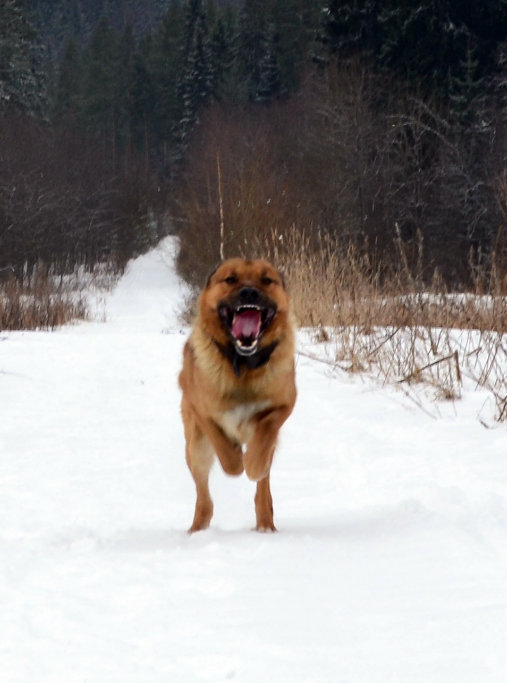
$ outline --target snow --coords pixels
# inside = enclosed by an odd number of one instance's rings
[[[134,261],[106,302],[106,319],[66,327],[56,332],[4,333],[0,335],[0,634],[0,670],[2,682],[240,682],[355,683],[502,682],[507,680],[507,438],[504,426],[486,430],[476,418],[487,398],[468,384],[462,398],[435,420],[395,389],[381,388],[368,380],[330,372],[327,366],[301,355],[297,362],[298,404],[283,432],[271,476],[278,534],[254,533],[253,484],[245,478],[228,478],[216,465],[211,481],[216,512],[210,530],[188,536],[194,501],[193,483],[185,465],[177,379],[186,331],[177,319],[186,291],[172,268],[175,242],[168,238],[154,251]]]

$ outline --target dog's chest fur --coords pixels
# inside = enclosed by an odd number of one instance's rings
[[[248,443],[253,435],[254,425],[251,420],[257,414],[269,408],[271,404],[271,400],[260,400],[240,404],[232,409],[221,414],[217,422],[230,439],[238,442],[242,444]]]

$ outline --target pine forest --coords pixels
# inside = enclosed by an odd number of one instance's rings
[[[200,284],[222,255],[279,254],[297,234],[306,251],[320,249],[324,242],[345,255],[354,250],[381,278],[401,256],[425,283],[438,277],[449,288],[468,288],[478,268],[486,279],[494,272],[505,279],[507,248],[507,0],[466,3],[459,0],[157,0],[2,0],[0,7],[0,276],[26,280],[41,263],[62,275],[81,265],[90,270],[105,263],[115,270],[171,232],[180,236],[179,270],[190,282]]]

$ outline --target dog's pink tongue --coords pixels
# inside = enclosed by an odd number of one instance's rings
[[[247,310],[236,314],[234,318],[232,329],[234,337],[239,338],[241,337],[246,338],[254,337],[255,338],[259,335],[261,323],[261,317],[259,311],[252,309]]]

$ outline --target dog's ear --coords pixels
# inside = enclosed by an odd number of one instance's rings
[[[206,290],[210,285],[210,283],[211,279],[218,269],[220,265],[221,264],[217,264],[215,268],[213,270],[209,275],[206,282],[205,286]]]
[[[277,271],[280,277],[283,289],[285,290],[286,288],[286,284],[284,272],[280,269],[278,267]]]

